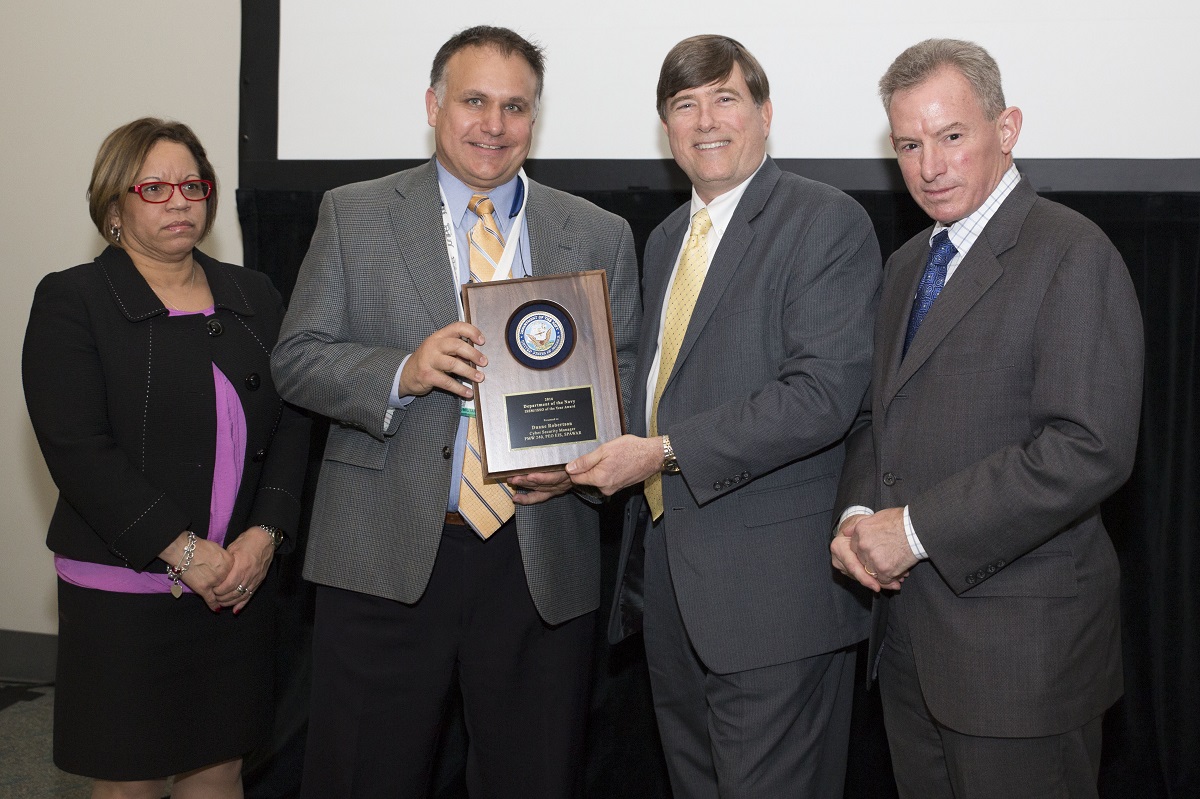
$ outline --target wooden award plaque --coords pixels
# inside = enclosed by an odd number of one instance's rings
[[[463,287],[463,303],[466,320],[481,330],[486,342],[479,350],[488,358],[484,381],[474,385],[476,413],[480,424],[484,478],[497,479],[518,474],[562,469],[566,463],[625,432],[608,289],[604,269],[562,275],[473,283]]]

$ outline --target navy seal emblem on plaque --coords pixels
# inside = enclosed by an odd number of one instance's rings
[[[569,358],[574,348],[576,336],[574,323],[567,311],[555,303],[545,300],[536,300],[518,307],[506,324],[506,337],[508,349],[517,361],[529,368],[544,370],[554,368]]]

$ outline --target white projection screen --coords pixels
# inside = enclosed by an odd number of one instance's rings
[[[841,163],[890,161],[886,120],[875,90],[878,78],[901,49],[930,35],[970,39],[985,45],[1001,65],[1007,101],[1022,108],[1025,122],[1016,156],[1071,164],[1068,188],[1089,188],[1095,169],[1125,176],[1144,189],[1200,190],[1200,94],[1194,87],[1200,75],[1200,4],[1184,0],[1016,0],[1002,5],[975,3],[926,7],[867,0],[833,3],[694,0],[687,5],[616,0],[591,4],[509,0],[479,13],[457,3],[417,3],[392,0],[279,0],[275,157],[279,162],[402,161],[428,158],[433,148],[423,103],[432,57],[442,42],[459,29],[481,23],[509,26],[546,48],[547,79],[531,159],[632,162],[670,158],[655,110],[654,88],[663,55],[677,40],[698,33],[724,33],[741,41],[760,59],[771,81],[774,118],[768,150],[776,159]],[[1144,186],[1150,173],[1172,185]]]

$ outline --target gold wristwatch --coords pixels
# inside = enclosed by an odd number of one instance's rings
[[[681,471],[673,448],[670,441],[669,435],[662,435],[663,457],[663,462],[661,468],[661,472],[668,474],[677,474]]]

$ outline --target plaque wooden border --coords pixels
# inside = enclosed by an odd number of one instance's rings
[[[482,331],[486,343],[478,349],[488,358],[484,381],[474,385],[476,414],[480,422],[482,466],[485,478],[492,480],[529,472],[561,470],[566,463],[625,432],[613,325],[605,270],[590,270],[568,274],[466,284],[463,289],[464,318]],[[527,440],[522,447],[513,448],[506,397],[542,394],[546,403],[554,404],[556,391],[574,399],[582,388],[590,388],[596,438],[557,444],[552,437],[547,441]],[[561,363],[546,369],[528,367],[514,356],[508,336],[509,323],[518,308],[536,302],[550,303],[565,310],[573,327],[573,350]],[[576,408],[574,412],[584,413],[587,409]]]

